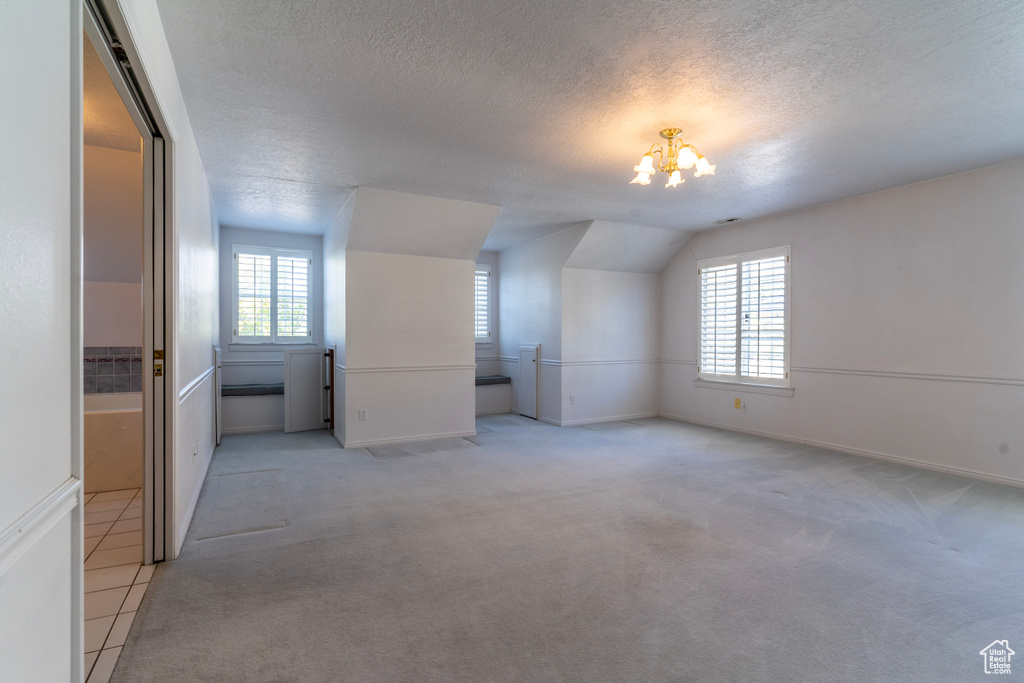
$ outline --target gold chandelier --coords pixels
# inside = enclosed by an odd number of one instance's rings
[[[665,128],[659,135],[667,140],[667,151],[663,149],[661,143],[654,143],[634,169],[637,174],[630,184],[649,185],[651,177],[657,169],[670,175],[665,187],[674,187],[683,182],[680,171],[696,167],[694,178],[706,175],[714,175],[715,167],[691,145],[683,142],[679,137],[682,131],[678,128]],[[662,163],[655,164],[653,154],[660,154]]]

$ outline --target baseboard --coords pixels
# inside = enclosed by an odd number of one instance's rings
[[[620,421],[627,421],[633,419],[641,419],[661,416],[657,412],[649,413],[591,418],[579,420],[562,421],[560,426],[579,426],[581,425]]]
[[[537,419],[538,421],[555,426],[561,427],[562,425],[561,421],[556,420],[549,418],[539,416]]]
[[[477,412],[476,415],[477,417],[490,415],[509,414],[513,411],[509,410],[493,410],[491,411],[487,411]]]
[[[478,432],[474,431],[447,433],[437,433],[420,435],[395,439],[386,439],[355,441],[342,442],[342,446],[347,449],[354,448],[362,448],[374,446],[382,446],[433,440],[445,438],[463,438],[476,436]]]
[[[229,435],[255,433],[262,433],[269,432],[284,431],[284,424],[278,425],[265,425],[246,427],[222,428],[221,433],[223,435]]]
[[[190,502],[175,541],[174,554],[172,560],[177,558],[183,546],[184,541],[191,524],[198,501],[205,485],[209,468],[212,462],[213,454],[212,449],[209,458],[207,458],[201,474],[199,478],[200,484],[196,489]]]
[[[801,444],[863,457],[886,461],[922,469],[967,477],[978,480],[1024,488],[1024,481],[993,475],[981,473],[971,470],[948,466],[939,465],[902,457],[823,442],[786,436],[768,432],[742,428],[724,424],[684,417],[667,413],[660,413],[659,416],[667,419],[729,431],[757,436],[785,442]]]

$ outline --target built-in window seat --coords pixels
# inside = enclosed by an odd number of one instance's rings
[[[221,395],[224,397],[249,396],[272,395],[284,395],[284,383],[278,383],[276,384],[250,384],[228,385],[222,385]]]
[[[511,377],[498,375],[477,376],[475,380],[476,388],[476,414],[481,415],[506,413],[511,412],[511,402],[512,392]]]

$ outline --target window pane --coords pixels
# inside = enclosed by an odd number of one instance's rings
[[[736,375],[736,316],[737,294],[737,264],[729,264],[721,266],[701,269],[701,348],[700,369],[702,373]]]
[[[308,337],[308,292],[309,262],[306,257],[295,257],[277,256],[277,337]]]
[[[237,336],[242,337],[269,337],[271,333],[271,257],[267,255],[238,253],[237,257],[238,263],[238,323]]]
[[[785,276],[786,260],[783,256],[742,263],[741,337],[741,376],[783,379],[784,375],[785,306]]]
[[[489,338],[488,301],[489,272],[478,270],[475,273],[475,338]]]

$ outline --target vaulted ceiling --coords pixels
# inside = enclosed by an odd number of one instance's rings
[[[1024,4],[1017,0],[956,1],[707,0],[343,0],[157,0],[184,95],[222,224],[321,233],[357,185],[502,206],[485,248],[498,249],[592,219],[687,231],[704,230],[726,217],[755,218],[1024,157]],[[629,184],[633,166],[667,126],[676,126],[717,168],[717,174],[665,190],[663,175],[645,187]]]

